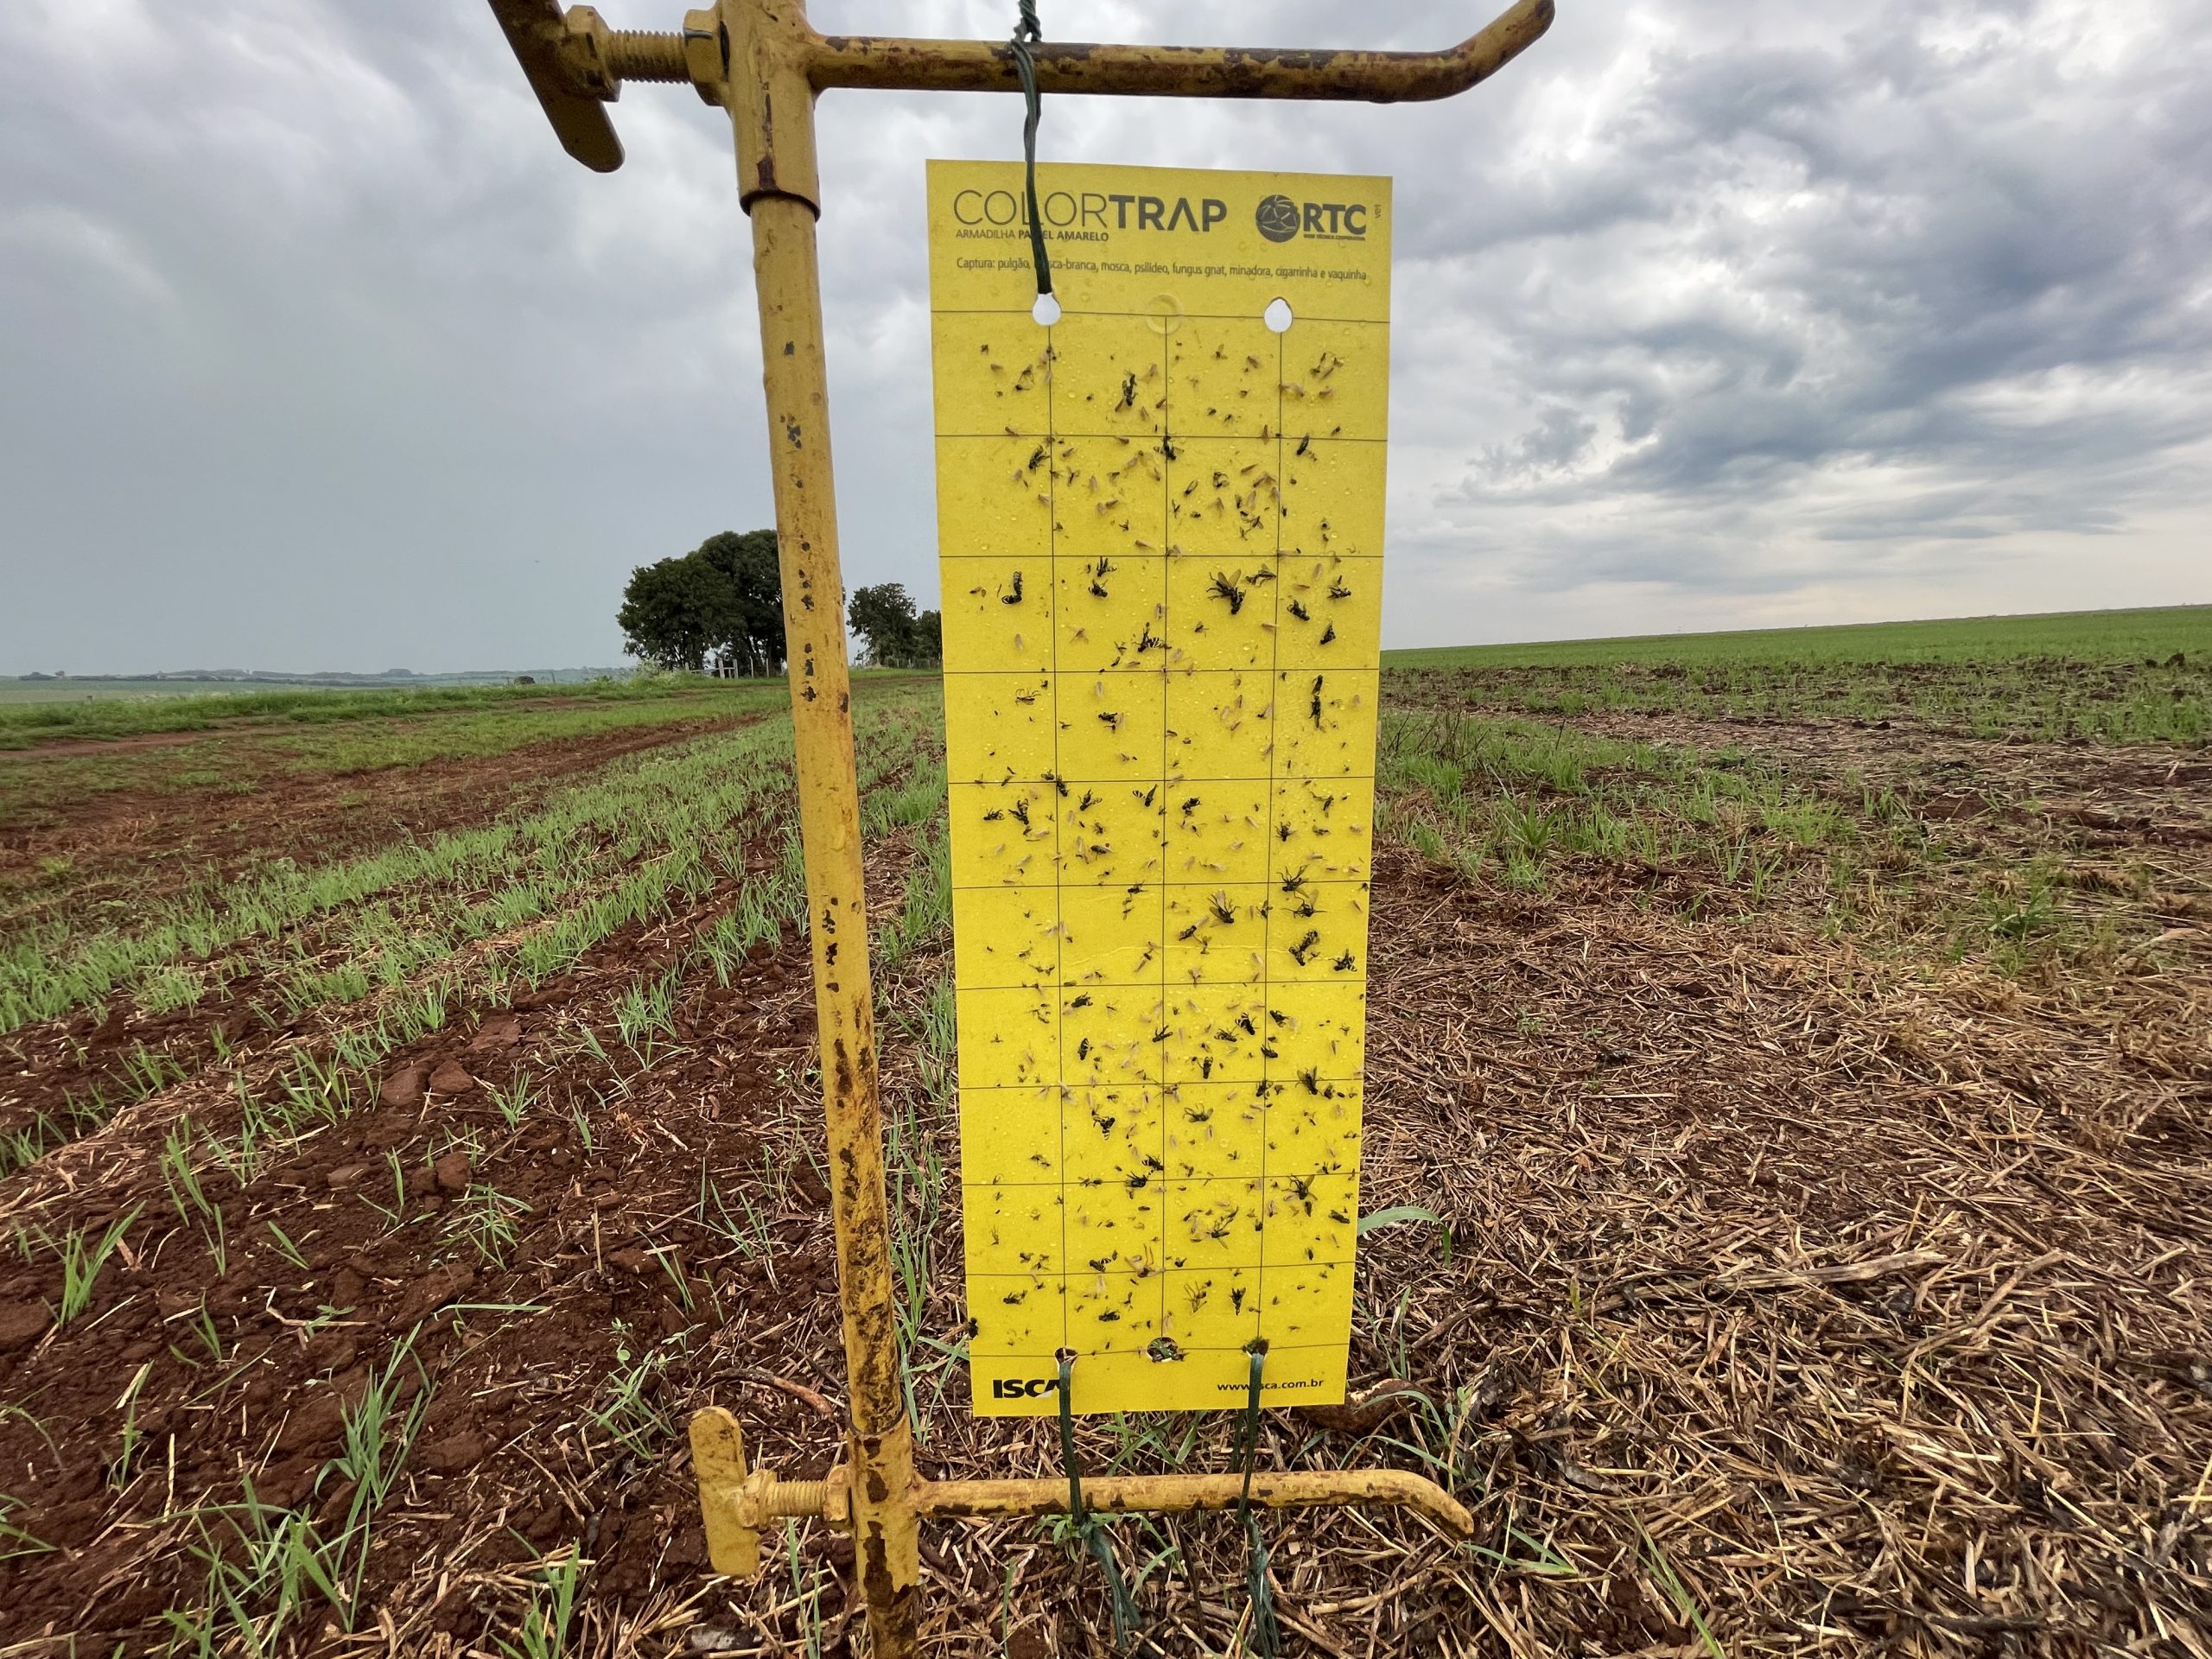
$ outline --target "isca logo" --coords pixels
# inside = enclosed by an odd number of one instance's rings
[[[1281,243],[1292,239],[1299,232],[1300,218],[1299,205],[1287,197],[1278,194],[1267,196],[1259,202],[1255,213],[1256,226],[1262,236],[1271,242]]]
[[[1038,1397],[1052,1390],[1056,1386],[1057,1379],[1050,1377],[1033,1377],[1027,1379],[1009,1378],[993,1379],[992,1392],[994,1399],[1007,1400]]]

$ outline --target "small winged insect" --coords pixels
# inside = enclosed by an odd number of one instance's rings
[[[1137,378],[1133,372],[1125,376],[1122,385],[1120,400],[1116,406],[1116,413],[1134,408],[1137,387]]]
[[[1023,594],[1023,577],[1020,570],[1015,570],[1011,575],[1007,591],[1000,594],[1001,602],[1008,605],[1014,605],[1022,602]]]
[[[1292,615],[1300,621],[1310,621],[1310,615],[1306,607],[1300,600],[1293,597],[1287,603],[1287,607]]]
[[[1210,596],[1223,600],[1229,605],[1230,615],[1235,616],[1239,613],[1245,598],[1244,591],[1233,578],[1224,572],[1217,572],[1208,590]]]
[[[1103,579],[1111,573],[1113,568],[1109,558],[1101,556],[1091,569],[1089,590],[1093,596],[1103,599],[1109,597],[1108,590],[1103,585]]]

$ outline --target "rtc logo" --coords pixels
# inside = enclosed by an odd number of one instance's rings
[[[1299,205],[1282,194],[1271,194],[1262,200],[1255,212],[1256,227],[1268,241],[1279,243],[1287,241],[1296,235],[1300,226]]]
[[[1256,227],[1264,238],[1274,243],[1285,243],[1301,233],[1326,239],[1363,239],[1365,234],[1368,209],[1363,204],[1299,202],[1278,193],[1262,199],[1254,215]]]

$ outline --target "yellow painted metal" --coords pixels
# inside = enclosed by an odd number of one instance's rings
[[[915,1652],[919,1514],[1048,1513],[1065,1503],[1050,1482],[918,1483],[897,1372],[858,819],[830,455],[814,220],[820,208],[812,121],[813,94],[831,86],[1016,91],[1013,58],[1002,44],[819,36],[797,0],[729,0],[688,15],[681,35],[608,30],[588,7],[556,16],[552,0],[490,1],[564,149],[591,168],[613,171],[623,156],[602,108],[626,79],[690,80],[705,99],[731,111],[741,200],[752,216],[785,595],[850,1405],[847,1463],[823,1483],[784,1483],[746,1468],[734,1418],[710,1408],[695,1427],[694,1452],[718,1569],[756,1565],[759,1523],[773,1514],[811,1513],[855,1532],[873,1652],[881,1659],[906,1659]],[[1046,45],[1037,51],[1038,79],[1050,92],[1395,100],[1448,97],[1492,73],[1539,36],[1552,19],[1551,0],[1522,0],[1456,49],[1432,54]],[[1463,1530],[1465,1513],[1427,1481],[1382,1471],[1371,1476],[1264,1476],[1253,1487],[1262,1503],[1400,1503]],[[1229,1476],[1096,1482],[1101,1507],[1221,1508]]]
[[[1402,1507],[1422,1515],[1457,1538],[1472,1536],[1473,1519],[1465,1508],[1429,1480],[1407,1471],[1381,1471],[1255,1472],[1249,1488],[1252,1503],[1268,1508],[1349,1507]],[[1241,1475],[1224,1474],[1086,1477],[1081,1484],[1085,1509],[1103,1513],[1218,1511],[1237,1507],[1245,1491]],[[915,1504],[925,1515],[983,1518],[1067,1512],[1069,1494],[1066,1480],[923,1481],[915,1489]]]
[[[751,219],[790,675],[849,1395],[851,1514],[857,1561],[878,1653],[906,1654],[914,1643],[919,1555],[916,1516],[906,1497],[912,1479],[912,1444],[899,1372],[857,790],[832,471],[815,222],[818,210],[811,96],[789,45],[804,14],[769,0],[725,0],[721,13],[733,71],[726,98],[734,136],[741,200]]]
[[[1042,91],[1089,94],[1389,102],[1437,100],[1459,94],[1497,73],[1543,35],[1554,17],[1554,0],[1519,0],[1458,46],[1436,51],[1406,52],[1259,48],[1179,48],[1047,41],[1033,48],[1037,80]],[[571,7],[564,31],[553,0],[490,0],[552,124],[572,156],[600,172],[619,168],[623,152],[603,114],[575,107],[587,101],[615,99],[622,80],[693,81],[709,102],[719,102],[723,81],[747,78],[715,71],[714,55],[696,51],[696,32],[607,31],[590,7]],[[780,55],[815,92],[834,88],[1015,92],[1020,88],[1011,52],[1004,42],[817,34],[791,0],[758,0]]]
[[[849,1528],[849,1493],[843,1468],[827,1480],[785,1482],[766,1469],[747,1470],[741,1428],[735,1416],[722,1408],[709,1406],[693,1414],[688,1431],[712,1567],[717,1573],[749,1577],[758,1570],[760,1533],[773,1518],[805,1517],[823,1519],[842,1530]]]
[[[588,8],[577,8],[565,19],[555,0],[491,0],[492,9],[563,147],[570,156],[594,171],[611,172],[620,166],[624,154],[603,104],[619,95],[619,81],[608,77],[593,53],[590,25],[597,17]]]
[[[1033,48],[1038,83],[1046,92],[1172,97],[1424,101],[1452,97],[1493,74],[1542,35],[1554,19],[1553,0],[1519,0],[1495,21],[1456,47],[1433,52],[1179,48],[1045,41]],[[953,91],[1014,91],[1020,87],[1010,52],[1005,43],[866,36],[822,37],[810,51],[810,77],[817,88],[862,87]]]
[[[1390,194],[1387,179],[1077,166],[1038,169],[1061,315],[1037,323],[1018,164],[929,164],[932,331],[971,1384],[979,1414],[1049,1414],[1058,1355],[1071,1353],[1077,1412],[1220,1408],[1243,1398],[1251,1344],[1264,1342],[1268,1404],[1325,1404],[1344,1397],[1356,1233],[1386,441]],[[1287,329],[1264,321],[1272,302],[1290,306]]]
[[[1431,1481],[1405,1470],[1255,1472],[1248,1488],[1240,1474],[1095,1476],[1083,1481],[1085,1509],[1100,1513],[1222,1511],[1237,1507],[1245,1497],[1264,1508],[1402,1507],[1419,1513],[1455,1537],[1471,1537],[1474,1522],[1466,1509]],[[816,1517],[841,1530],[850,1525],[845,1470],[823,1481],[781,1482],[767,1471],[746,1468],[740,1427],[731,1413],[711,1406],[694,1415],[690,1432],[712,1562],[717,1571],[746,1577],[758,1569],[759,1531],[776,1517]],[[1068,1512],[1069,1487],[1064,1479],[945,1481],[915,1480],[907,1498],[917,1515],[982,1519]]]

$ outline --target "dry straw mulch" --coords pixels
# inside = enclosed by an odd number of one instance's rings
[[[1440,1470],[1478,1516],[1478,1546],[1459,1548],[1395,1515],[1276,1517],[1270,1523],[1289,1648],[1340,1656],[1851,1653],[2212,1655],[2212,1166],[2206,1161],[2212,1004],[2202,982],[2169,973],[2037,993],[1974,970],[1879,963],[1783,922],[1686,921],[1591,880],[1544,901],[1447,887],[1399,852],[1378,873],[1363,1210],[1425,1204],[1451,1224],[1448,1261],[1427,1228],[1395,1227],[1365,1241],[1355,1376],[1396,1376],[1420,1389],[1366,1414],[1280,1414],[1264,1455],[1285,1465],[1391,1463]],[[1096,1578],[1027,1529],[934,1532],[933,1592],[942,1651],[1108,1652]],[[1122,1523],[1124,1563],[1177,1546],[1145,1583],[1153,1643],[1171,1654],[1224,1651],[1243,1614],[1241,1541],[1230,1522],[1185,1522],[1146,1537]],[[1008,1431],[943,1413],[930,1446],[957,1472],[1052,1472],[1058,1460],[1042,1432],[1009,1452]],[[1182,1466],[1229,1466],[1226,1426],[1210,1426]],[[1130,1466],[1172,1461],[1138,1435]],[[1087,1455],[1115,1456],[1116,1436],[1091,1428]]]

